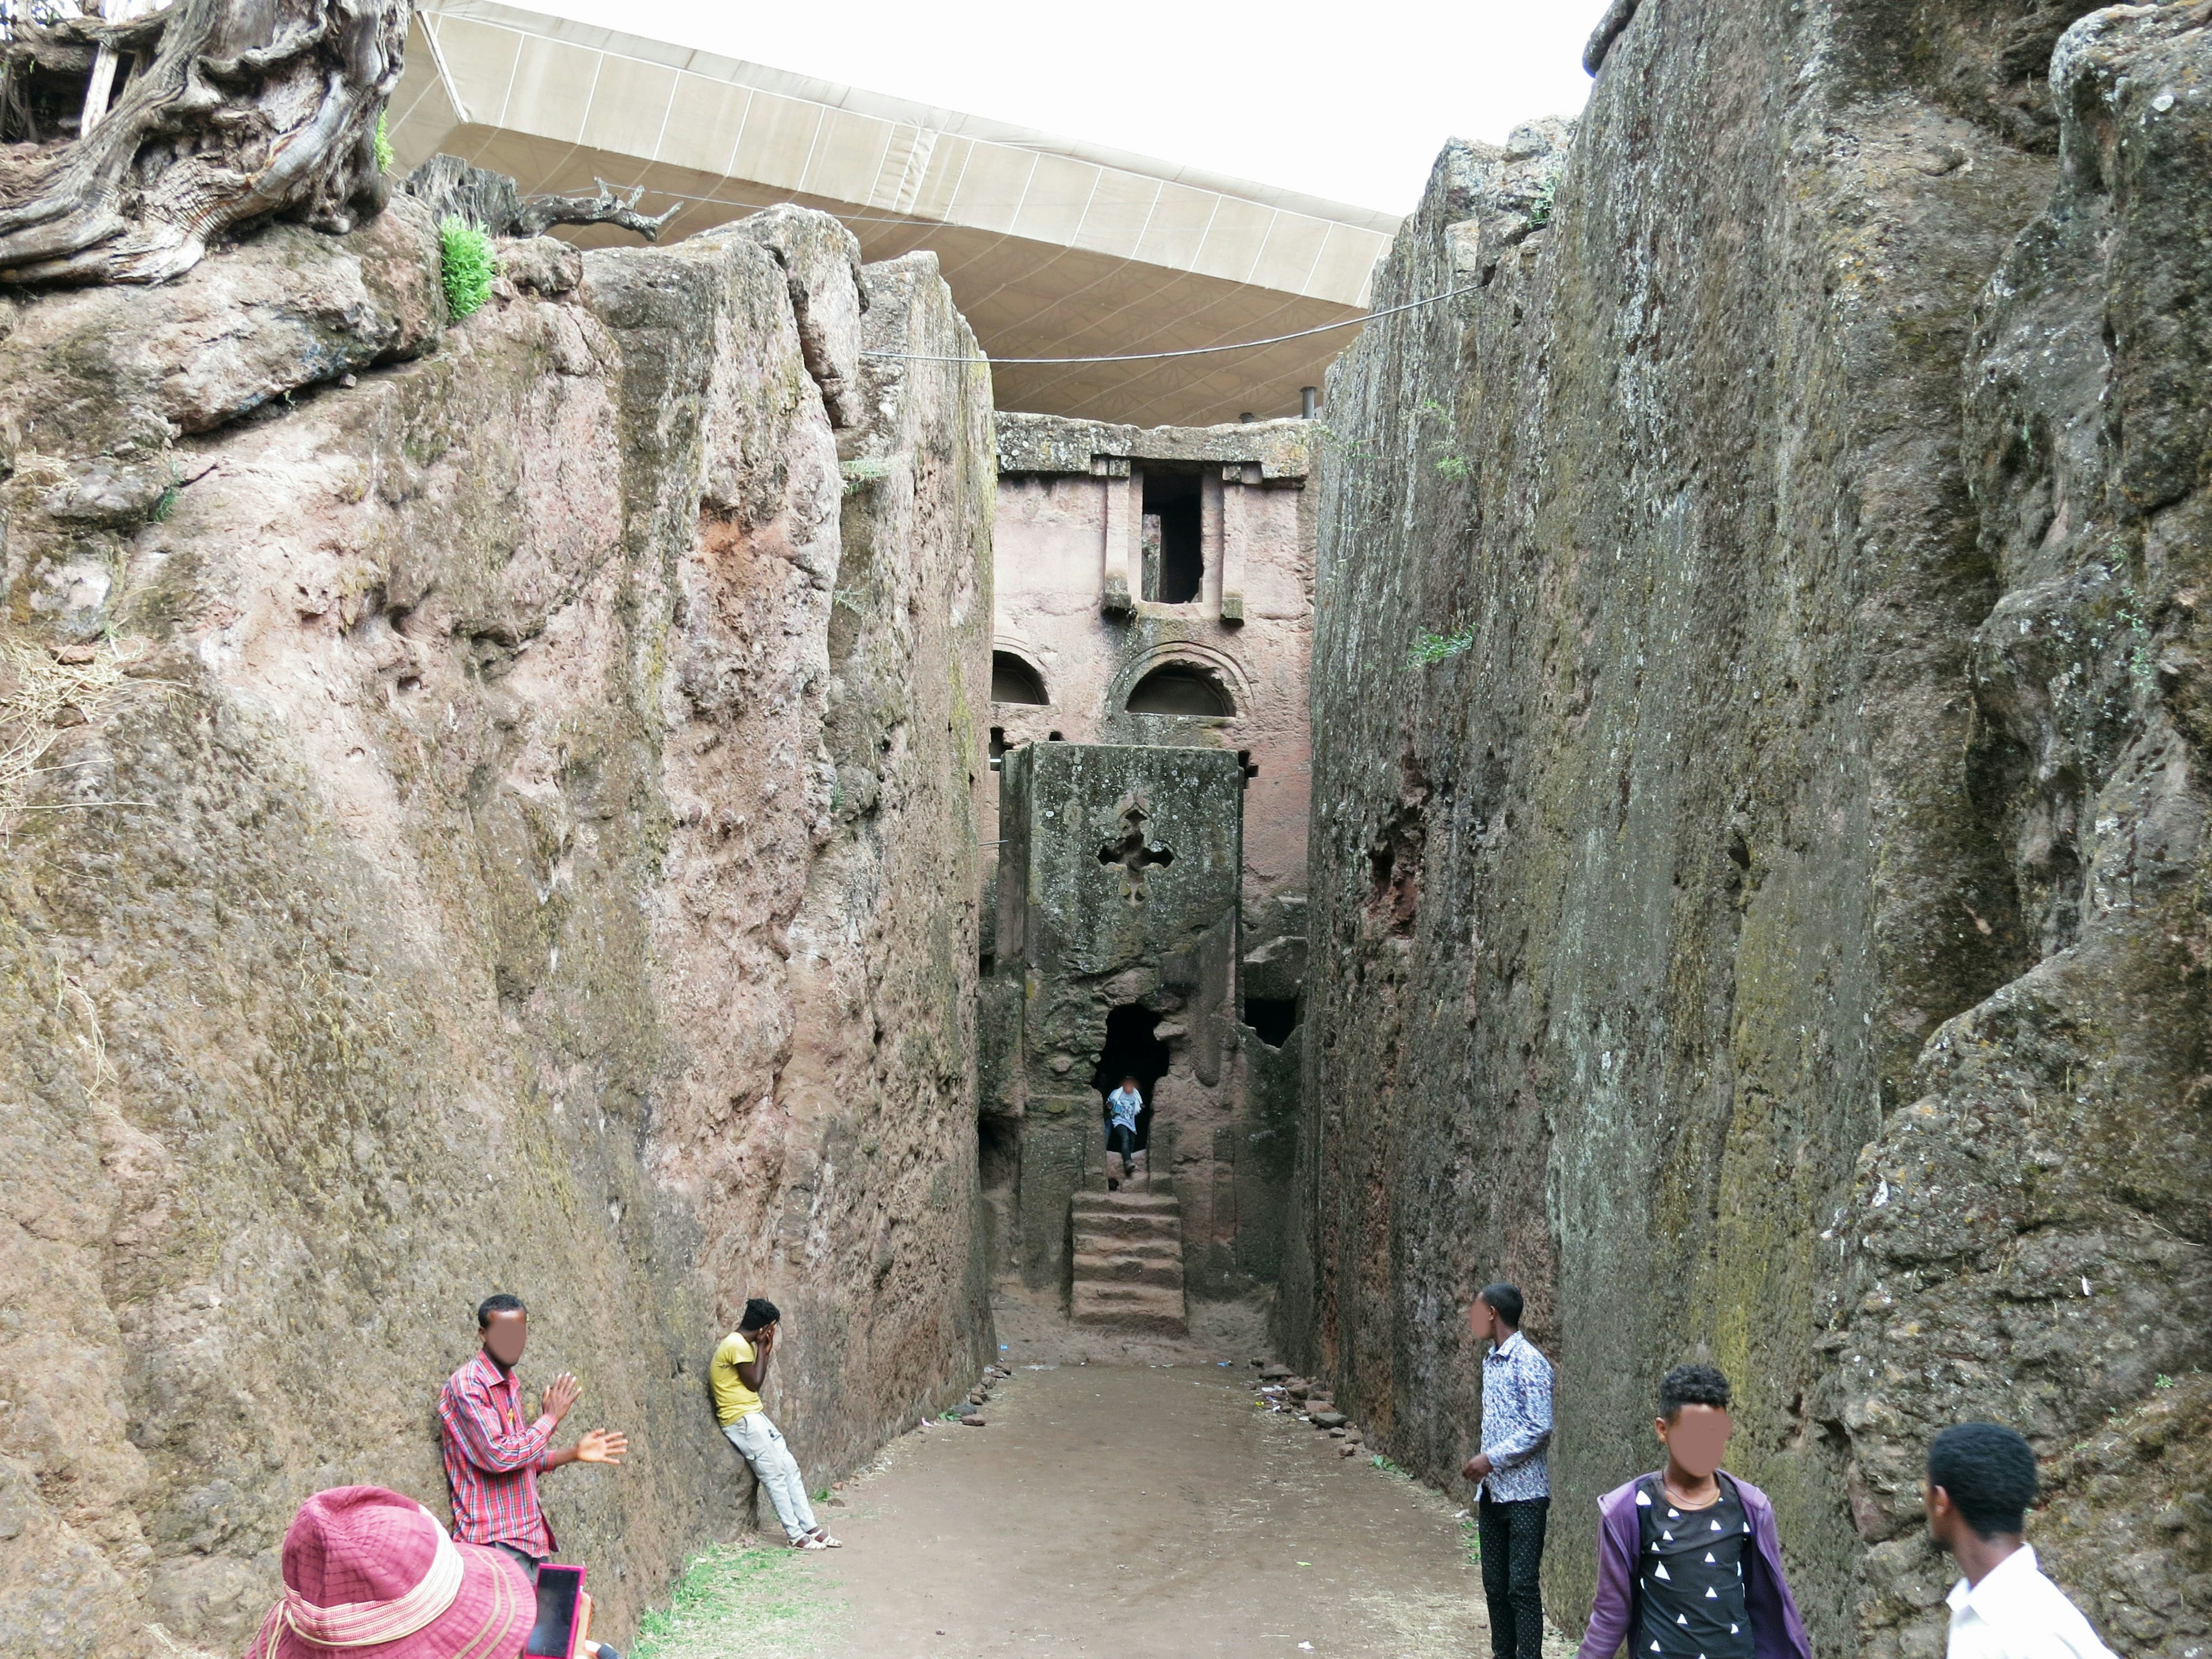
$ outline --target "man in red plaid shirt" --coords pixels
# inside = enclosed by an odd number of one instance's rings
[[[537,1568],[554,1551],[554,1539],[538,1504],[537,1475],[571,1462],[618,1464],[627,1449],[624,1434],[588,1431],[573,1448],[550,1450],[550,1436],[580,1395],[580,1388],[572,1373],[562,1373],[545,1389],[541,1413],[526,1421],[520,1385],[514,1372],[527,1343],[527,1310],[520,1297],[501,1292],[488,1297],[477,1310],[482,1349],[446,1382],[439,1402],[444,1464],[451,1491],[454,1535],[462,1541],[496,1547],[515,1558],[534,1581]]]

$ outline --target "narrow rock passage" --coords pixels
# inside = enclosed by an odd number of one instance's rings
[[[1300,1659],[1300,1656],[1468,1656],[1487,1650],[1478,1578],[1451,1503],[1360,1457],[1340,1457],[1337,1443],[1301,1422],[1255,1410],[1246,1377],[1210,1366],[1066,1365],[1016,1371],[980,1430],[945,1424],[899,1441],[878,1472],[848,1488],[848,1507],[824,1510],[848,1547],[795,1562],[842,1607],[830,1652],[872,1659],[1024,1653],[1060,1656],[1239,1656],[1241,1659]]]

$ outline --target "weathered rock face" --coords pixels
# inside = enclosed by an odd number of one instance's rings
[[[568,1425],[626,1428],[629,1465],[558,1472],[545,1493],[565,1556],[589,1562],[618,1633],[695,1545],[738,1525],[751,1498],[705,1399],[705,1358],[745,1295],[769,1294],[787,1310],[775,1407],[811,1471],[831,1471],[965,1387],[991,1347],[976,1219],[972,1030],[977,930],[973,805],[988,672],[990,410],[975,379],[879,368],[860,344],[949,356],[975,349],[927,255],[855,273],[828,220],[582,258],[555,242],[510,243],[496,302],[448,328],[428,222],[407,201],[350,238],[275,231],[160,289],[58,295],[0,312],[0,555],[5,901],[0,907],[0,1619],[46,1651],[137,1659],[156,1624],[192,1647],[234,1652],[274,1592],[276,1540],[305,1492],[371,1480],[443,1504],[432,1408],[438,1383],[474,1346],[473,1304],[495,1287],[532,1301],[531,1382],[573,1368],[586,1392]]]
[[[1652,1392],[1667,1365],[1709,1355],[1740,1389],[1735,1468],[1772,1493],[1817,1646],[1920,1655],[1939,1649],[1944,1571],[1913,1520],[1928,1434],[1974,1414],[2016,1423],[2036,1442],[2056,1498],[2030,1533],[2116,1647],[2187,1655],[2212,1612],[2212,1514],[2205,1511],[2211,1227],[2207,1159],[2202,593],[2208,552],[2206,214],[2212,211],[2212,32],[2191,8],[1896,7],[1687,0],[1628,7],[1578,131],[1524,130],[1504,152],[1455,144],[1386,268],[1376,304],[1473,290],[1370,326],[1330,380],[1313,690],[1316,744],[1304,1250],[1283,1297],[1290,1338],[1397,1458],[1441,1473],[1470,1449],[1479,1364],[1459,1312],[1488,1276],[1519,1279],[1560,1376],[1550,1601],[1571,1624],[1589,1606],[1591,1499],[1651,1463]]]

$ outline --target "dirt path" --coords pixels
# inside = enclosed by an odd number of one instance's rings
[[[1249,1387],[1214,1367],[1067,1365],[1018,1370],[977,1430],[948,1424],[903,1437],[877,1473],[848,1487],[845,1507],[823,1510],[848,1545],[840,1553],[790,1558],[830,1601],[826,1653],[871,1659],[1012,1654],[1297,1659],[1303,1655],[1470,1658],[1487,1648],[1477,1578],[1451,1504],[1291,1419],[1255,1410]]]

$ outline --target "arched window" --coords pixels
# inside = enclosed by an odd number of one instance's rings
[[[1050,702],[1042,681],[1036,671],[1018,656],[1006,651],[994,651],[993,657],[991,700],[995,702],[1044,706]]]
[[[1169,663],[1146,675],[1133,690],[1126,704],[1129,712],[1185,716],[1210,717],[1234,716],[1237,711],[1232,697],[1212,672],[1190,663]]]

